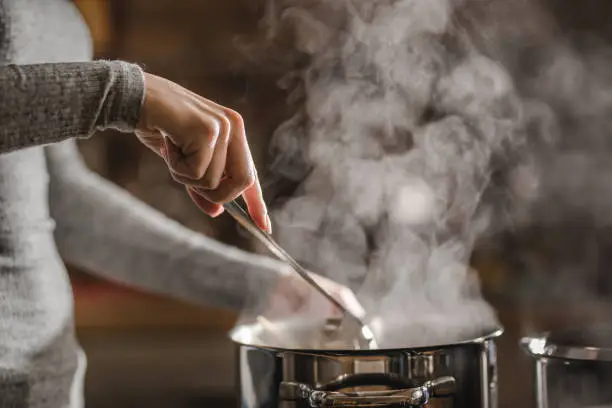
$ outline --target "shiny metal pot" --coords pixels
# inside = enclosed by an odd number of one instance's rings
[[[538,408],[579,408],[596,407],[601,408],[612,407],[612,326],[606,325],[598,325],[555,332],[544,333],[536,336],[526,337],[521,340],[521,346],[526,353],[534,358],[535,382],[535,395]]]
[[[350,406],[371,407],[393,406],[410,407],[467,408],[497,408],[497,380],[495,338],[502,333],[502,329],[496,329],[469,340],[446,345],[414,348],[377,350],[317,350],[284,348],[262,334],[263,330],[259,324],[237,326],[230,334],[237,350],[239,400],[242,408],[317,408]],[[297,332],[289,327],[281,330]]]

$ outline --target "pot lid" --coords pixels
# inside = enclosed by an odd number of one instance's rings
[[[521,339],[521,346],[525,352],[536,357],[546,357],[572,360],[595,361],[612,361],[612,325],[602,324],[589,326],[544,333],[540,335],[527,337]]]

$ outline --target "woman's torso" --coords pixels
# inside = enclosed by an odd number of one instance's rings
[[[62,262],[57,253],[53,236],[54,224],[49,212],[48,193],[49,179],[43,147],[35,147],[0,156],[0,407],[24,407],[57,408],[69,406],[69,394],[78,363],[77,348],[73,333],[73,308],[71,288]],[[71,2],[66,0],[0,0],[0,61],[4,64],[14,63],[21,64],[56,62],[83,61],[91,58],[91,43],[87,29]]]

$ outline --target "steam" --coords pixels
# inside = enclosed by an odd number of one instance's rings
[[[297,112],[276,131],[272,143],[275,175],[301,183],[297,191],[272,214],[279,241],[300,261],[356,291],[369,316],[377,317],[375,328],[382,347],[425,345],[464,339],[484,333],[497,325],[497,316],[481,295],[478,279],[468,265],[476,242],[506,229],[561,220],[570,209],[593,210],[602,223],[610,222],[612,193],[596,194],[612,177],[612,166],[607,153],[592,161],[594,149],[608,145],[612,76],[599,68],[610,59],[599,47],[590,54],[579,54],[558,36],[548,16],[530,2],[489,2],[450,0],[355,0],[309,1],[278,0],[267,9],[266,54],[273,55],[275,68],[289,72],[282,81]],[[478,13],[486,9],[504,13],[497,15]]]
[[[401,0],[397,1],[341,1],[303,5],[283,4],[278,12],[281,21],[294,27],[295,48],[308,55],[309,65],[298,74],[294,94],[302,95],[299,112],[275,133],[273,145],[285,158],[276,163],[303,163],[303,181],[297,193],[274,214],[279,239],[294,256],[336,280],[359,291],[359,297],[370,316],[377,316],[376,334],[386,346],[449,341],[483,332],[496,326],[495,314],[480,297],[478,283],[468,266],[473,243],[487,223],[488,212],[482,210],[481,199],[493,172],[493,159],[521,138],[522,111],[510,77],[500,65],[476,51],[452,20],[454,4],[446,0]],[[401,329],[401,339],[389,332],[390,327]],[[291,175],[291,170],[275,167],[278,172]]]

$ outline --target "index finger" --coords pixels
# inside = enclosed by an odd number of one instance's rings
[[[262,229],[270,233],[272,232],[271,223],[263,196],[257,172],[255,170],[255,182],[243,192],[243,197],[247,205],[248,211],[254,222]]]

